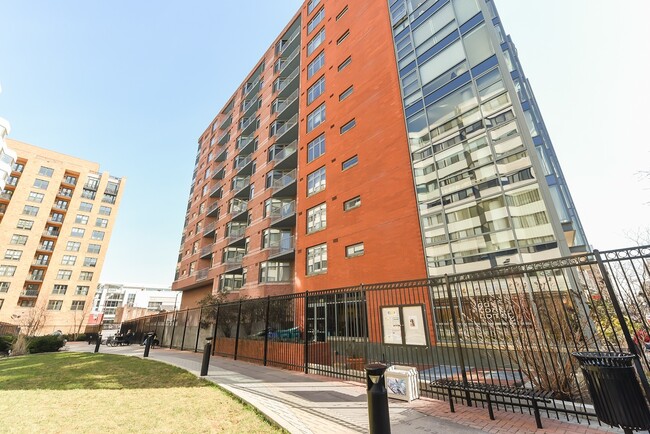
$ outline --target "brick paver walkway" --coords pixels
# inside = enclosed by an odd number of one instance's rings
[[[270,419],[292,433],[337,433],[368,433],[368,418],[365,386],[358,383],[336,380],[332,378],[284,370],[218,357],[212,357],[207,378],[255,407]],[[533,415],[495,411],[496,420],[490,420],[486,409],[456,405],[456,413],[451,413],[447,402],[432,399],[422,398],[409,403],[389,399],[389,408],[392,434],[421,433],[467,434],[478,433],[500,433],[599,434],[610,432],[622,433],[622,430],[610,429],[593,424],[583,425],[547,418],[542,419],[544,429],[537,429]],[[150,359],[156,360],[178,366],[198,375],[200,371],[202,354],[185,351],[155,348],[150,351]],[[142,357],[143,347],[136,345],[125,347],[101,347],[100,352]],[[95,346],[84,343],[67,343],[70,351],[92,352]]]

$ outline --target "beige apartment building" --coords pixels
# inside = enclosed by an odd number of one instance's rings
[[[107,172],[99,173],[99,164],[8,139],[8,146],[17,152],[17,158],[5,187],[0,193],[0,321],[21,326],[26,333],[47,334],[57,330],[67,333],[83,330],[92,306],[92,299],[98,283],[126,179],[112,176]]]

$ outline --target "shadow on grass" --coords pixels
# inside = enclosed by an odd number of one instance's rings
[[[207,387],[209,383],[182,369],[156,361],[118,355],[85,353],[47,353],[0,359],[0,390],[35,390],[114,389],[142,389],[180,387]]]

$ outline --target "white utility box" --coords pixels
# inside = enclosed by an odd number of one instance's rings
[[[388,397],[408,401],[408,402],[419,398],[419,383],[418,372],[416,368],[408,366],[394,365],[388,368],[385,373],[385,381]]]

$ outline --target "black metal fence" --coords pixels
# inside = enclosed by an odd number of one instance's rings
[[[364,380],[363,365],[373,360],[418,368],[420,393],[446,399],[445,391],[430,385],[432,381],[442,379],[550,391],[554,399],[542,408],[548,416],[582,418],[594,415],[584,379],[572,351],[605,351],[630,352],[639,356],[636,367],[648,397],[647,374],[650,370],[650,246],[588,254],[424,280],[370,285],[255,299],[247,299],[211,306],[144,317],[122,324],[122,331],[133,330],[140,340],[143,333],[155,330],[163,346],[199,352],[208,336],[214,339],[213,353],[226,357],[345,379]],[[525,401],[506,399],[499,404],[505,409],[521,411],[529,406]]]

